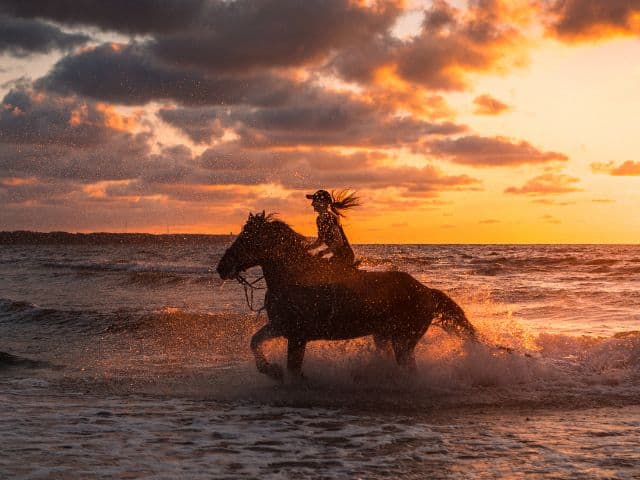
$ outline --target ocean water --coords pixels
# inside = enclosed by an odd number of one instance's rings
[[[465,311],[488,345],[466,345],[433,326],[417,347],[418,374],[410,376],[376,354],[369,338],[337,342],[313,342],[308,348],[303,369],[308,380],[302,384],[276,384],[257,372],[249,349],[249,337],[266,321],[248,309],[241,285],[219,280],[214,267],[231,240],[227,237],[184,236],[136,238],[124,235],[89,243],[0,244],[0,350],[20,358],[0,357],[0,478],[640,478],[640,246],[550,245],[356,245],[364,270],[406,270],[428,286],[445,290]],[[285,343],[276,339],[267,346],[270,359],[283,363]],[[493,343],[512,347],[512,354],[492,347]],[[247,277],[259,278],[259,269],[252,269]]]

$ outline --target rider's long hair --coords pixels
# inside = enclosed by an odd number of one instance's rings
[[[360,200],[356,193],[348,190],[342,190],[338,191],[331,191],[332,202],[330,205],[331,211],[338,216],[343,217],[345,216],[344,212],[352,208],[356,207],[361,206]]]

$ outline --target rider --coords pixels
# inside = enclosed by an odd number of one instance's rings
[[[333,195],[325,190],[319,190],[312,194],[307,194],[306,198],[311,199],[313,208],[318,214],[317,220],[318,238],[307,248],[311,251],[325,244],[325,247],[316,254],[321,257],[331,253],[330,261],[339,263],[345,266],[351,267],[355,266],[355,256],[340,222],[340,217],[344,215],[343,211],[360,205],[358,197],[354,194],[343,191]]]

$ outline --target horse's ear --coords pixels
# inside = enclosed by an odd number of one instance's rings
[[[263,219],[266,215],[266,214],[265,210],[263,210],[261,216],[262,214]]]
[[[251,219],[254,217],[253,213],[250,212],[249,215],[248,219],[250,220]]]

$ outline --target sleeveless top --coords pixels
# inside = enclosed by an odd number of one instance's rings
[[[340,224],[338,216],[328,210],[318,215],[317,219],[318,237],[329,249],[333,254],[332,260],[334,259],[348,265],[353,265],[355,260],[355,256],[342,227]]]

